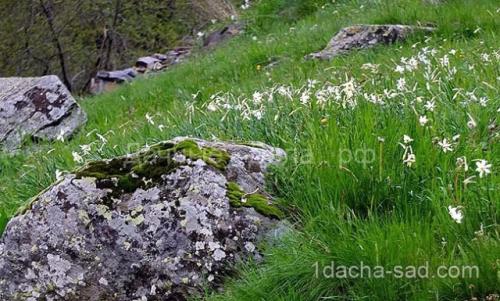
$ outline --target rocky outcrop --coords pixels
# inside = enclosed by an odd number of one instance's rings
[[[134,68],[127,68],[127,69],[111,71],[98,71],[95,77],[91,79],[90,87],[89,88],[89,92],[95,95],[106,92],[110,92],[118,88],[121,83],[130,82],[137,77],[138,73]]]
[[[356,25],[341,29],[339,33],[332,38],[324,50],[306,56],[307,59],[317,59],[328,60],[356,49],[364,49],[373,47],[379,44],[389,44],[407,39],[411,34],[419,31],[422,32],[430,32],[434,29],[430,27],[409,26],[403,25]]]
[[[92,78],[89,92],[95,95],[115,90],[120,84],[133,81],[141,75],[145,74],[158,72],[181,62],[191,54],[191,47],[177,47],[164,54],[155,54],[139,58],[133,67],[122,70],[108,71],[99,71],[94,78]]]
[[[262,144],[243,145],[178,138],[149,147],[138,153],[105,161],[92,162],[53,185],[34,199],[25,211],[10,221],[0,241],[0,300],[184,300],[199,293],[203,284],[217,285],[223,276],[230,271],[233,263],[248,256],[259,257],[257,246],[261,238],[280,228],[278,221],[283,214],[264,190],[264,175],[269,164],[276,162],[285,156],[282,150]]]
[[[165,53],[158,53],[138,58],[134,66],[123,70],[105,71],[99,71],[94,78],[91,79],[91,83],[89,87],[89,92],[95,95],[115,90],[120,84],[132,81],[144,74],[154,74],[180,63],[189,57],[192,53],[192,45],[183,47],[177,47]],[[208,34],[203,40],[203,48],[208,49],[213,49],[221,43],[238,35],[243,32],[244,25],[239,23],[235,23],[223,27]],[[193,44],[193,41],[186,41],[187,44]]]
[[[11,151],[20,147],[24,139],[43,140],[54,140],[58,138],[68,138],[82,125],[86,122],[86,116],[70,93],[57,76],[44,76],[35,78],[0,78],[0,149]]]
[[[141,75],[146,74],[153,74],[159,72],[182,62],[190,56],[192,52],[192,45],[185,47],[177,47],[163,54],[155,54],[139,58],[133,67],[122,70],[108,71],[99,71],[91,81],[89,92],[95,95],[115,90],[120,84],[132,81]],[[213,49],[223,42],[234,37],[243,32],[244,24],[233,23],[210,33],[203,40],[203,48],[208,49]]]
[[[203,44],[204,47],[213,48],[225,41],[241,33],[244,27],[242,24],[231,24],[229,25],[224,27],[211,33],[204,39]]]

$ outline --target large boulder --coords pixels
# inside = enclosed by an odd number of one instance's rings
[[[0,149],[11,151],[20,147],[24,138],[30,138],[36,140],[54,140],[58,138],[69,138],[80,126],[86,122],[86,116],[64,85],[57,76],[45,76],[33,78],[0,78]]]
[[[106,161],[92,162],[56,183],[36,197],[24,211],[10,221],[0,241],[0,300],[184,300],[199,293],[206,284],[217,285],[235,262],[249,256],[259,258],[257,247],[261,239],[275,233],[281,226],[282,211],[273,203],[264,189],[264,175],[269,164],[276,162],[285,156],[282,150],[262,144],[237,144],[177,138],[150,147],[140,152]]]
[[[434,28],[427,27],[400,25],[356,25],[341,29],[330,41],[326,47],[326,48],[319,52],[310,54],[305,58],[312,59],[316,59],[329,60],[335,57],[349,52],[356,49],[364,49],[373,47],[379,44],[389,44],[407,39],[413,32],[432,32]]]

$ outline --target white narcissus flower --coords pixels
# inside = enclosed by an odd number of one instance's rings
[[[485,160],[480,160],[476,161],[476,170],[479,174],[479,177],[482,178],[486,175],[490,174],[491,172],[491,170],[492,164],[487,164],[489,163]]]
[[[83,154],[85,155],[89,155],[91,151],[91,145],[87,144],[88,145],[80,145],[80,147],[82,151]]]
[[[64,178],[63,176],[63,172],[57,169],[55,173],[56,180],[59,181],[63,179]]]
[[[255,92],[254,92],[252,96],[253,100],[254,103],[256,104],[260,104],[262,102],[263,98],[263,94],[257,91]]]
[[[397,82],[396,86],[399,91],[404,92],[406,89],[406,82],[405,78],[401,78],[397,80]]]
[[[403,161],[403,163],[404,163],[409,167],[410,167],[416,162],[416,158],[415,154],[411,153],[408,153],[406,157]]]
[[[456,207],[448,206],[448,208],[449,214],[456,223],[462,223],[463,217],[464,217],[463,213],[461,209],[462,207],[460,206]]]
[[[444,55],[441,59],[440,57],[440,62],[443,67],[449,66],[449,59],[447,55]]]
[[[403,138],[404,143],[406,144],[410,143],[414,141],[410,136],[406,135],[404,135]]]
[[[425,126],[428,122],[429,121],[427,117],[427,116],[424,115],[419,117],[419,122],[421,126]]]
[[[442,149],[444,153],[453,151],[453,148],[451,143],[445,138],[443,140],[438,142],[438,144]]]
[[[482,97],[479,99],[479,103],[482,107],[486,107],[488,103],[488,99],[486,97]]]
[[[308,91],[304,91],[301,96],[300,98],[300,102],[305,105],[309,103],[310,99],[310,96]]]
[[[81,163],[83,162],[83,158],[76,152],[73,151],[72,153],[73,159],[76,163]]]
[[[435,102],[433,101],[427,101],[424,105],[425,109],[432,112],[435,110]]]
[[[155,124],[153,119],[149,114],[148,112],[145,116],[146,119],[148,123],[151,123],[149,124],[153,125]]]
[[[259,110],[254,110],[256,111],[252,111],[252,112],[253,118],[254,116],[257,120],[261,120],[263,116],[263,112]]]
[[[212,112],[216,111],[218,109],[217,105],[213,102],[211,102],[207,107],[208,110]]]
[[[60,133],[57,135],[56,140],[63,142],[64,142],[64,137],[65,133],[64,129],[61,129]]]

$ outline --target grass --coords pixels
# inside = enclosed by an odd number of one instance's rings
[[[86,127],[70,141],[39,144],[14,156],[0,154],[0,223],[2,228],[19,207],[54,181],[56,170],[73,170],[80,165],[74,162],[72,152],[78,152],[87,160],[112,157],[138,150],[144,145],[179,136],[245,141],[256,140],[284,148],[289,158],[274,169],[268,180],[269,188],[287,209],[288,219],[294,223],[296,230],[278,245],[265,248],[265,263],[258,265],[251,263],[241,264],[236,275],[226,279],[225,293],[207,292],[205,298],[211,300],[470,300],[498,293],[500,260],[499,230],[500,180],[498,169],[500,160],[498,120],[500,64],[493,51],[499,51],[500,15],[498,2],[491,0],[448,1],[434,6],[418,0],[336,1],[321,8],[319,1],[301,8],[296,1],[260,1],[243,17],[249,20],[248,32],[211,53],[203,53],[159,76],[137,81],[113,93],[80,100],[90,119]],[[430,37],[417,36],[404,43],[356,52],[328,62],[304,61],[304,55],[322,48],[341,27],[358,23],[431,24],[439,29]],[[388,268],[428,265],[431,273],[441,266],[478,266],[479,277],[334,278],[325,276],[322,269],[332,262],[336,265],[379,265]],[[423,66],[402,75],[394,71],[401,58],[416,56],[424,46],[437,51],[430,56],[429,73]],[[352,99],[343,92],[339,101],[330,100],[325,106],[318,105],[314,93],[325,85],[344,87],[350,80],[357,85]],[[244,103],[252,108],[248,120],[244,111],[220,109],[209,111],[210,96],[221,95],[220,103]],[[417,161],[410,167],[403,163],[402,135],[409,135],[414,141],[409,143]],[[393,90],[401,76],[406,79],[408,89],[391,98],[382,95],[384,89]],[[474,159],[483,159],[492,164],[492,173],[480,179]],[[319,81],[311,91],[311,102],[304,105],[299,101],[310,78]],[[447,206],[463,206],[463,223],[456,223],[449,215]],[[453,145],[453,152],[444,152],[437,142],[457,135],[461,136]],[[273,101],[257,105],[251,100],[254,91],[261,91],[266,98],[273,94]],[[363,93],[378,95],[385,101],[385,106],[366,102]],[[291,85],[292,97],[281,96],[273,87]],[[466,156],[469,171],[456,166],[456,158]],[[473,99],[466,91],[489,100],[485,107]],[[424,109],[425,101],[435,100],[435,112]],[[367,63],[380,65],[375,73],[361,67]],[[418,119],[422,114],[429,118],[429,124],[421,126]],[[450,67],[441,66],[443,55],[449,56]],[[469,115],[473,117],[477,127],[468,128]],[[89,145],[92,150],[85,155],[80,145]],[[446,75],[453,66],[458,70],[454,76]],[[472,176],[475,183],[465,185],[463,181]],[[277,66],[266,67],[269,61],[278,61]],[[284,18],[279,12],[289,4]],[[152,117],[154,125],[145,118],[146,114]],[[486,62],[483,53],[491,55]],[[345,100],[358,103],[351,106]]]

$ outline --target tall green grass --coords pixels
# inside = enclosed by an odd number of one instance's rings
[[[134,82],[113,93],[80,100],[89,117],[89,123],[70,141],[28,146],[28,150],[13,156],[0,154],[0,222],[3,226],[19,207],[53,181],[57,170],[73,170],[77,164],[73,161],[72,152],[81,152],[80,145],[91,145],[92,150],[86,160],[112,157],[134,151],[146,144],[182,135],[240,141],[258,140],[286,149],[289,159],[274,168],[268,178],[269,189],[286,208],[295,230],[278,245],[265,247],[265,263],[258,265],[253,263],[241,264],[236,275],[228,279],[224,294],[207,292],[206,298],[213,300],[466,300],[498,293],[500,252],[498,226],[500,195],[498,129],[491,126],[498,121],[500,63],[494,57],[490,63],[484,63],[481,53],[499,50],[499,4],[491,0],[465,1],[447,1],[439,5],[431,5],[419,0],[339,1],[323,6],[318,1],[259,1],[244,16],[252,27],[242,36],[211,53],[203,53],[161,75]],[[393,71],[401,57],[412,57],[424,46],[436,49],[441,56],[455,49],[458,55],[450,57],[451,64],[458,69],[457,75],[449,80],[442,75],[425,90],[427,80],[421,70],[405,75],[410,84],[419,86],[416,91],[397,97],[382,108],[359,99],[355,109],[343,109],[335,105],[323,108],[313,105],[305,106],[279,97],[266,105],[263,119],[244,120],[238,112],[210,111],[206,107],[212,95],[221,92],[251,98],[253,93],[279,85],[305,86],[309,78],[335,85],[345,83],[346,77],[355,79],[365,92],[378,92],[392,88],[401,75]],[[341,27],[359,23],[393,23],[433,25],[438,29],[431,37],[416,36],[408,42],[353,53],[328,62],[304,61],[304,55],[322,48]],[[384,267],[422,265],[428,263],[431,271],[442,265],[478,265],[480,278],[432,278],[398,279],[394,278],[332,279],[315,275],[315,265],[326,266],[332,262],[341,265],[380,265]],[[491,174],[467,186],[462,183],[466,174],[454,165],[459,156],[467,156],[470,166],[467,175],[476,175],[474,159],[485,159],[493,165]],[[420,127],[415,109],[422,109],[415,99],[417,95],[427,100],[434,98],[437,106],[435,113],[427,113],[431,127]],[[484,95],[490,100],[486,108],[476,104],[464,107],[459,103],[464,97],[453,98],[458,88]],[[404,134],[413,138],[412,147],[417,157],[415,165],[409,168],[402,163],[403,148],[399,145]],[[344,150],[373,150],[375,157],[369,162],[343,161],[341,155]],[[433,139],[461,135],[452,153],[443,153]],[[464,221],[458,225],[448,214],[448,205],[464,207]],[[380,64],[379,72],[373,75],[361,68],[365,63]],[[468,113],[474,116],[477,126],[474,130],[467,129]],[[294,11],[289,19],[278,13],[287,9]],[[155,125],[148,123],[145,114],[152,115]],[[278,61],[277,65],[267,67],[270,61]],[[469,64],[474,64],[475,70],[468,70]],[[97,134],[105,136],[105,143]]]

